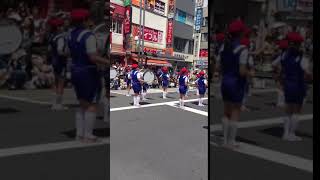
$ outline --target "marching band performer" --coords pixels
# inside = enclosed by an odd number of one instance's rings
[[[75,90],[76,94],[78,100],[80,105],[80,109],[76,113],[76,139],[81,140],[85,142],[97,142],[97,137],[93,135],[93,130],[95,123],[97,112],[97,105],[99,98],[101,94],[102,86],[101,75],[99,74],[98,65],[103,65],[108,64],[108,61],[97,54],[96,39],[93,33],[87,29],[87,27],[89,20],[89,12],[84,9],[73,9],[70,15],[74,28],[72,29],[68,38],[68,44],[72,60],[71,73],[71,80]]]
[[[300,141],[301,139],[300,137],[296,136],[295,132],[298,126],[299,120],[299,115],[301,112],[304,99],[306,95],[306,79],[312,79],[312,75],[309,64],[309,60],[305,57],[300,49],[301,44],[303,41],[303,37],[299,33],[295,32],[291,32],[287,34],[287,38],[289,45],[288,49],[282,54],[280,62],[281,67],[283,75],[283,88],[285,100],[286,107],[285,109],[287,116],[284,120],[284,128],[283,139],[289,141]]]
[[[143,78],[141,73],[139,72],[138,68],[138,64],[133,64],[132,67],[131,75],[129,76],[131,76],[132,84],[132,88],[134,92],[133,103],[134,106],[138,106],[138,107],[140,106],[139,101],[140,103],[140,99],[141,87],[143,82],[142,78]]]
[[[221,48],[218,58],[218,64],[217,65],[221,67],[222,75],[221,89],[224,105],[224,116],[222,119],[224,139],[224,146],[228,148],[235,148],[239,146],[236,143],[236,137],[238,125],[238,122],[241,110],[241,107],[245,91],[246,79],[248,73],[247,66],[248,54],[248,50],[245,46],[240,44],[241,37],[245,27],[244,23],[240,20],[235,20],[228,26],[229,35],[226,39],[224,44]]]
[[[167,89],[169,85],[169,79],[170,77],[168,73],[168,69],[167,67],[163,67],[162,70],[162,74],[160,76],[162,82],[163,94],[163,99],[164,99],[168,98],[166,97],[167,93]]]
[[[61,110],[66,108],[67,107],[63,107],[62,102],[64,90],[64,86],[66,75],[67,56],[67,52],[66,33],[63,32],[63,27],[64,23],[63,19],[57,18],[53,18],[49,20],[48,21],[48,25],[49,23],[51,35],[49,39],[49,50],[51,53],[52,66],[53,66],[55,77],[55,89],[56,97],[55,101],[52,106],[53,111],[54,110]]]
[[[247,67],[248,71],[250,72],[246,78],[245,92],[242,103],[241,108],[242,111],[249,111],[249,110],[246,106],[247,99],[249,95],[250,91],[250,81],[251,79],[254,75],[254,64],[252,56],[248,54]],[[250,40],[246,37],[245,37],[241,39],[240,44],[245,46],[249,49],[250,44]],[[245,34],[249,32],[248,28],[245,32]]]
[[[200,71],[199,73],[199,77],[196,81],[198,92],[199,93],[198,106],[204,106],[203,103],[203,99],[206,92],[206,89],[208,86],[207,80],[205,79],[205,75],[204,71]]]
[[[126,69],[126,76],[125,80],[126,78],[127,90],[127,95],[125,96],[130,96],[131,84],[131,75],[130,77],[131,73],[131,70],[129,66],[127,66]]]
[[[188,77],[187,75],[188,71],[185,67],[181,69],[179,78],[178,79],[179,87],[180,98],[179,100],[181,109],[182,108],[184,108],[184,101],[188,88]]]
[[[142,101],[148,100],[146,99],[147,91],[149,87],[148,83],[144,82],[142,84],[142,88],[141,97]],[[143,74],[143,70],[146,68],[144,68],[140,71],[141,75]]]
[[[283,84],[281,75],[282,75],[280,67],[280,63],[282,55],[283,55],[288,47],[288,41],[286,40],[280,40],[278,44],[279,50],[280,48],[280,52],[279,54],[276,58],[272,63],[272,66],[274,70],[274,76],[276,83],[278,87],[277,92],[278,97],[277,100],[277,107],[284,107],[285,103],[284,101]]]

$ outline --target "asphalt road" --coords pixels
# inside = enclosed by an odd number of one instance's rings
[[[215,113],[210,113],[210,180],[230,180],[239,179],[254,180],[259,179],[259,180],[282,179],[299,180],[303,179],[306,180],[313,179],[313,95],[312,88],[309,92],[308,97],[301,116],[302,120],[299,126],[297,134],[304,139],[300,142],[286,142],[281,139],[282,133],[282,117],[285,115],[282,109],[275,107],[276,99],[276,94],[273,88],[261,90],[255,90],[249,99],[247,106],[252,110],[249,112],[244,112],[241,114],[238,134],[237,139],[240,143],[240,148],[235,151],[223,148],[220,144],[222,140],[221,123],[221,118],[223,114],[223,109],[221,97],[217,86],[211,86],[210,110]]]
[[[101,120],[97,121],[94,133],[101,138],[101,142],[92,144],[86,144],[78,142],[74,140],[75,133],[74,122],[74,111],[77,106],[72,90],[66,90],[65,98],[65,102],[69,108],[68,110],[55,112],[50,109],[50,104],[54,96],[50,90],[36,90],[10,91],[0,90],[0,167],[1,171],[0,175],[0,179],[5,180],[18,180],[22,179],[45,180],[86,180],[90,179],[101,180],[109,179],[110,174],[109,137],[109,125]]]
[[[139,108],[132,108],[132,97],[127,97],[118,93],[111,93],[111,145],[110,149],[111,165],[111,180],[204,180],[208,179],[208,133],[207,106],[203,107],[199,107],[194,103],[197,99],[194,92],[190,92],[188,99],[192,101],[185,104],[187,108],[183,109],[178,108],[179,100],[177,92],[168,93],[168,99],[161,99],[162,93],[148,94],[148,100],[140,104],[144,104]],[[206,99],[205,104],[208,104]]]

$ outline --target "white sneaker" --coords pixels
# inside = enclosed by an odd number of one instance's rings
[[[50,108],[53,110],[66,110],[69,109],[61,104],[55,104]]]
[[[129,97],[132,95],[128,94],[125,96]]]
[[[202,107],[206,105],[203,104],[199,104],[198,106]]]
[[[288,140],[291,141],[302,141],[302,138],[298,136],[295,135],[295,134],[291,134],[288,136]]]

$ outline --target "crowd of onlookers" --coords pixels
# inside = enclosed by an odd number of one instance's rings
[[[124,64],[116,62],[111,65],[112,68],[116,70],[117,73],[117,77],[112,80],[111,83],[113,83],[111,87],[111,89],[126,89],[127,87],[126,79],[128,73],[131,73],[130,66],[125,66]],[[162,71],[162,67],[160,66],[149,65],[147,66],[142,68],[139,70],[146,71],[144,70],[152,71],[154,75],[154,80],[152,84],[148,84],[153,88],[160,88],[161,86],[161,80],[160,76],[163,72]],[[176,87],[177,85],[177,79],[179,75],[179,70],[183,67],[168,67],[168,71],[170,78],[169,82],[169,87]],[[205,69],[199,69],[191,67],[190,66],[188,76],[190,84],[191,84],[197,79],[197,75],[200,71]]]
[[[278,44],[279,41],[285,39],[287,33],[292,31],[299,32],[303,36],[304,40],[303,45],[302,43],[301,50],[305,53],[303,54],[310,58],[310,61],[312,61],[313,45],[313,29],[311,24],[309,25],[297,26],[299,25],[291,25],[281,22],[274,25],[276,26],[264,27],[263,28],[256,26],[249,27],[249,41],[250,39],[249,52],[252,57],[253,57],[255,65],[256,70],[261,71],[271,71],[271,63],[276,55],[277,55],[279,51]],[[212,55],[217,55],[218,51],[218,44],[216,38],[216,34],[221,33],[226,33],[222,30],[214,30],[212,38],[213,46],[211,50]],[[210,58],[214,60],[214,56]]]
[[[8,87],[9,89],[34,88],[44,88],[51,87],[54,81],[54,76],[52,67],[50,64],[50,57],[48,53],[48,39],[49,35],[47,29],[47,20],[53,15],[65,18],[65,26],[67,27],[69,22],[65,13],[59,10],[44,18],[40,14],[38,6],[31,6],[21,1],[16,8],[8,8],[0,11],[0,19],[3,21],[8,21],[15,24],[20,30],[22,34],[22,42],[19,48],[14,52],[10,54],[0,55],[0,77],[2,76],[0,83],[0,87]]]

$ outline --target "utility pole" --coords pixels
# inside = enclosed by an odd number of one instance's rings
[[[142,0],[140,0],[139,5],[140,9],[140,13],[139,16],[140,14],[139,23],[139,31],[138,44],[139,48],[138,46],[139,49],[138,54],[139,52],[138,57],[138,62],[141,66],[141,41],[142,33],[141,29],[142,21]]]
[[[142,52],[144,58],[144,36],[145,22],[145,14],[146,0],[144,0],[143,13],[143,21],[142,34],[143,38],[142,36]],[[145,65],[147,65],[147,58],[145,58]]]

